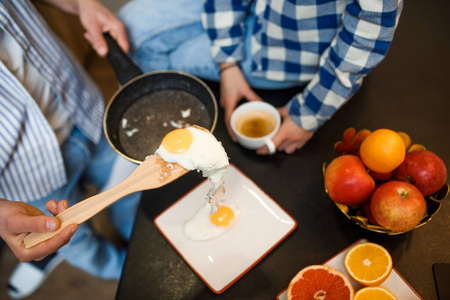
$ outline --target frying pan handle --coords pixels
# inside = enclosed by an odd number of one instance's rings
[[[144,73],[142,71],[138,66],[137,67],[127,54],[124,53],[117,43],[111,36],[107,31],[104,35],[109,49],[107,56],[106,56],[113,68],[119,81],[120,85],[123,85],[130,80]]]

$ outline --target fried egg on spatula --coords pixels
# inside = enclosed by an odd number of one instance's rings
[[[223,199],[224,192],[223,179],[229,164],[228,157],[221,143],[206,129],[196,126],[191,126],[186,128],[173,130],[165,136],[160,146],[156,151],[165,161],[172,163],[177,163],[186,169],[201,171],[203,176],[208,178],[213,185],[208,194],[208,202],[200,207],[198,211],[191,219],[186,222],[184,229],[184,233],[190,240],[201,241],[208,240],[216,237],[220,235],[233,225],[239,214],[239,208],[235,205],[228,205],[228,201]]]

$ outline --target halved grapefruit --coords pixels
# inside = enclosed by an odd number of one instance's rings
[[[287,292],[287,299],[290,300],[348,300],[353,299],[354,293],[353,287],[346,276],[333,268],[321,265],[313,265],[306,267],[296,274],[289,284]]]

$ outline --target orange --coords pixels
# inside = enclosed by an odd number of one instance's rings
[[[408,150],[407,152],[409,153],[410,152],[417,150],[426,150],[426,149],[423,145],[419,144],[413,144]]]
[[[384,282],[389,276],[393,266],[391,257],[388,251],[380,245],[373,243],[361,243],[351,248],[346,255],[344,263],[346,269],[351,278],[363,286],[377,286]]]
[[[347,277],[340,272],[330,267],[319,265],[312,265],[303,269],[298,273],[295,276],[291,281],[288,287],[287,294],[287,299],[290,300],[317,299],[331,299],[342,300],[353,299],[354,293],[353,288]]]
[[[354,299],[355,300],[397,300],[396,296],[390,292],[390,291],[385,288],[378,286],[374,287],[367,287],[363,288],[356,292]]]
[[[395,131],[388,129],[379,129],[374,131],[363,140],[360,149],[360,156],[366,166],[373,171],[380,173],[387,173],[396,169],[404,160],[406,153],[405,143],[400,135]]]
[[[397,131],[397,132],[401,137],[403,140],[405,144],[405,148],[408,149],[411,145],[412,141],[410,136],[406,133],[401,131]]]

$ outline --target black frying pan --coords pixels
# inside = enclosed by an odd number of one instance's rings
[[[158,71],[144,74],[119,47],[109,34],[105,34],[109,50],[107,57],[115,72],[121,87],[113,96],[107,105],[104,117],[104,128],[105,134],[110,144],[120,155],[133,162],[139,164],[149,155],[153,154],[159,146],[162,139],[167,133],[186,124],[201,126],[213,132],[216,125],[218,112],[216,100],[212,92],[207,85],[198,78],[186,73],[174,71]]]

